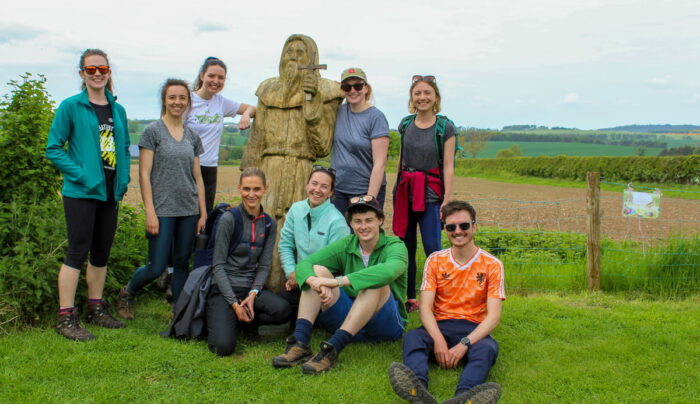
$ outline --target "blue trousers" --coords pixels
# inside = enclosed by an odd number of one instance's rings
[[[128,290],[134,294],[152,281],[158,278],[167,266],[172,251],[173,274],[171,280],[171,287],[175,303],[184,286],[189,273],[189,259],[194,247],[195,233],[199,215],[179,217],[158,217],[159,225],[159,232],[156,236],[147,233],[148,245],[148,263],[136,270],[128,284]]]
[[[401,239],[405,244],[408,251],[408,282],[407,291],[408,299],[416,299],[416,284],[417,268],[416,261],[417,239],[417,226],[420,226],[421,235],[423,247],[426,257],[436,251],[442,250],[441,239],[440,202],[426,203],[425,211],[421,212],[417,212],[409,211],[409,217],[407,231],[405,237]]]
[[[365,196],[362,194],[358,195],[354,194],[348,194],[337,191],[335,191],[332,200],[332,202],[336,208],[340,211],[341,214],[345,215],[348,207],[350,203],[349,201],[352,197],[359,196]],[[377,196],[377,200],[382,208],[383,209],[386,193],[386,185],[382,185]]]
[[[455,391],[458,394],[480,384],[484,383],[492,366],[494,365],[498,355],[498,342],[489,336],[472,345],[471,349],[467,352],[465,364]],[[404,334],[403,361],[427,387],[428,381],[428,362],[430,357],[434,358],[434,341],[422,326]],[[447,343],[448,348],[452,347],[476,328],[478,324],[465,320],[439,320],[437,324]]]

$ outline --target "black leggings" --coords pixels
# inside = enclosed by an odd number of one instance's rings
[[[215,200],[217,184],[217,167],[200,166],[205,190],[205,205],[207,212],[211,212],[213,209]]]
[[[72,198],[64,196],[63,200],[68,236],[68,250],[63,264],[81,271],[89,251],[90,255],[90,264],[96,267],[102,267],[106,266],[117,226],[118,206],[116,201],[107,202],[91,199]]]

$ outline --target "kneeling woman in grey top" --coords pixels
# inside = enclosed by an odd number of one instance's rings
[[[127,319],[134,318],[135,302],[134,295],[161,274],[166,267],[172,251],[174,269],[171,284],[174,302],[179,297],[189,273],[189,259],[194,246],[195,236],[204,228],[207,215],[205,206],[204,189],[200,168],[199,157],[203,150],[201,139],[184,124],[183,118],[191,104],[191,97],[187,82],[176,79],[168,79],[161,89],[162,113],[161,119],[152,123],[145,128],[139,143],[140,152],[139,163],[140,186],[146,215],[146,234],[148,241],[148,263],[137,269],[129,282],[119,293],[118,314]]]
[[[229,356],[235,351],[239,322],[249,323],[254,321],[258,324],[281,324],[289,320],[291,313],[290,305],[275,293],[263,288],[269,274],[273,255],[276,235],[276,222],[262,211],[261,200],[267,189],[265,174],[259,168],[249,167],[241,173],[238,189],[243,203],[232,209],[240,209],[243,228],[236,246],[231,245],[236,223],[233,213],[222,214],[217,227],[212,261],[214,281],[206,303],[206,314],[209,350],[220,356]]]

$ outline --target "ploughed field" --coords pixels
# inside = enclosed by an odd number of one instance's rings
[[[493,226],[512,229],[535,229],[586,233],[586,189],[523,184],[514,184],[463,177],[456,177],[454,183],[454,198],[470,201],[477,209],[479,223],[483,226]],[[662,197],[660,218],[656,220],[623,218],[621,214],[622,210],[622,192],[601,191],[601,228],[603,235],[616,239],[665,238],[671,235],[681,235],[686,236],[700,232],[700,201]],[[238,194],[236,189],[240,172],[237,166],[220,166],[218,174],[218,185],[217,202],[230,201]],[[124,202],[134,205],[140,205],[141,197],[138,182],[138,165],[132,165],[131,172],[132,180]],[[392,203],[390,191],[393,187],[396,175],[391,173],[387,175],[388,194],[385,209],[388,220],[384,227],[391,234]]]

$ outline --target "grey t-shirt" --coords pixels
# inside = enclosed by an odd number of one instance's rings
[[[413,121],[407,128],[403,139],[402,162],[402,167],[412,168],[424,171],[430,170],[438,166],[437,154],[435,142],[435,124],[425,129],[417,127]],[[445,128],[444,142],[455,136],[455,127],[448,121]],[[426,187],[426,203],[441,201],[432,189]]]
[[[232,209],[241,209],[243,224],[243,229],[239,243],[230,255],[229,251],[235,226],[235,220],[232,213],[224,213],[219,220],[215,239],[212,261],[213,268],[212,272],[214,280],[225,300],[230,304],[238,299],[242,300],[247,296],[236,296],[233,288],[255,289],[262,290],[268,277],[273,256],[276,233],[276,222],[272,219],[269,234],[265,239],[265,219],[262,215],[255,217],[249,215],[240,205]]]
[[[336,190],[343,193],[354,195],[363,195],[367,193],[371,173],[373,165],[371,140],[377,138],[389,135],[389,127],[387,119],[381,111],[373,106],[359,113],[353,113],[348,103],[342,103],[338,109],[334,133],[334,140],[332,152],[331,167],[336,170]],[[384,175],[382,185],[386,185],[386,179]]]
[[[194,158],[203,152],[202,141],[186,126],[182,138],[179,142],[173,138],[162,120],[158,120],[148,125],[144,130],[139,143],[140,148],[154,151],[153,163],[150,177],[155,211],[158,217],[175,217],[199,215],[198,191],[193,172]]]

